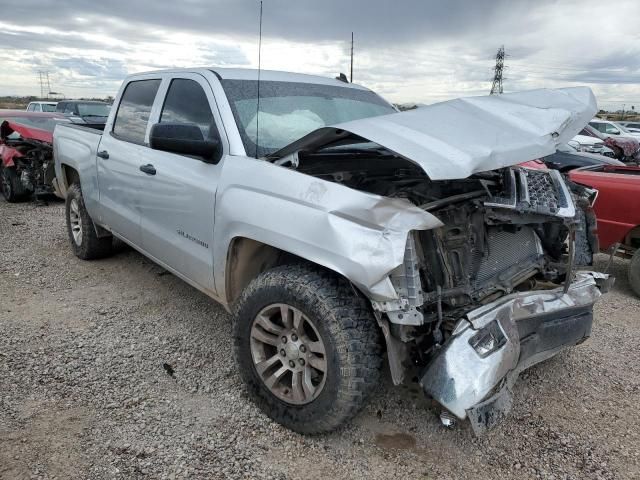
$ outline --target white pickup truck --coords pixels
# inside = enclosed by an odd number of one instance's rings
[[[84,260],[108,255],[116,236],[232,311],[237,366],[251,396],[271,418],[303,434],[332,430],[356,413],[378,385],[385,350],[394,384],[417,379],[426,394],[443,405],[443,421],[468,418],[477,434],[493,426],[510,409],[512,385],[521,371],[590,336],[593,304],[608,285],[606,275],[576,269],[576,258],[588,258],[595,245],[590,228],[589,191],[567,182],[558,172],[517,167],[519,163],[548,155],[578,132],[595,114],[595,100],[589,88],[546,90],[455,100],[400,113],[371,90],[336,79],[277,72],[250,70],[222,69],[180,69],[132,75],[123,82],[103,132],[76,125],[57,125],[54,134],[55,173],[66,198],[66,218],[72,250]]]

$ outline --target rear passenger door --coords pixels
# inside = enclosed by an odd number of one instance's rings
[[[144,78],[131,81],[124,87],[114,120],[106,125],[97,153],[97,160],[98,183],[100,199],[99,222],[129,242],[141,248],[139,192],[142,186],[143,174],[140,170],[140,166],[150,162],[150,156],[155,153],[148,146],[148,128],[153,104],[161,84],[161,78]]]
[[[154,172],[144,175],[140,192],[141,223],[143,247],[146,252],[206,290],[215,292],[213,280],[213,239],[215,194],[222,164],[204,163],[201,158],[158,150],[154,150],[150,162]],[[212,135],[225,138],[221,131],[221,122],[211,87],[204,77],[198,74],[183,73],[170,76],[164,80],[160,93],[162,100],[154,114],[154,122],[197,124],[202,131],[204,139]],[[229,150],[223,139],[223,151]]]

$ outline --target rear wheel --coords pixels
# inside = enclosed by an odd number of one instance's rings
[[[261,274],[243,292],[235,310],[234,339],[236,361],[250,396],[267,415],[288,428],[301,433],[319,433],[333,430],[352,417],[364,406],[368,397],[378,384],[382,358],[378,327],[365,299],[356,295],[348,282],[330,273],[300,265],[279,267]]]
[[[112,251],[112,237],[98,237],[95,230],[92,220],[85,206],[80,187],[78,184],[74,184],[69,187],[67,193],[65,209],[68,234],[72,249],[75,255],[82,259],[87,260],[105,257],[109,255]]]
[[[631,287],[635,294],[640,297],[640,248],[635,251],[635,252],[630,261],[628,269],[628,276]]]
[[[22,184],[15,168],[13,167],[5,167],[0,170],[0,185],[4,197],[7,201],[12,203],[22,201],[28,197],[30,193]]]

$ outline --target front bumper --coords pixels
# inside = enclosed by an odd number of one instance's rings
[[[590,336],[593,305],[602,292],[608,289],[612,280],[608,276],[595,272],[578,272],[566,293],[560,288],[549,290],[514,293],[470,312],[460,322],[441,350],[426,368],[422,375],[420,383],[425,392],[460,419],[469,418],[475,433],[480,434],[500,421],[511,408],[511,389],[520,372],[533,365],[551,357],[563,349],[580,343]],[[477,347],[477,338],[487,331],[494,339],[494,349],[478,352]]]

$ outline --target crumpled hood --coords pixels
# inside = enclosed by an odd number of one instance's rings
[[[554,153],[558,145],[572,139],[593,117],[597,110],[595,97],[587,86],[559,89],[542,89],[497,95],[462,98],[443,102],[409,111],[376,117],[366,118],[316,130],[270,156],[276,159],[302,150],[311,151],[353,138],[354,142],[365,140],[378,144],[392,152],[420,166],[432,180],[440,180],[465,178],[475,173],[514,165]]]

